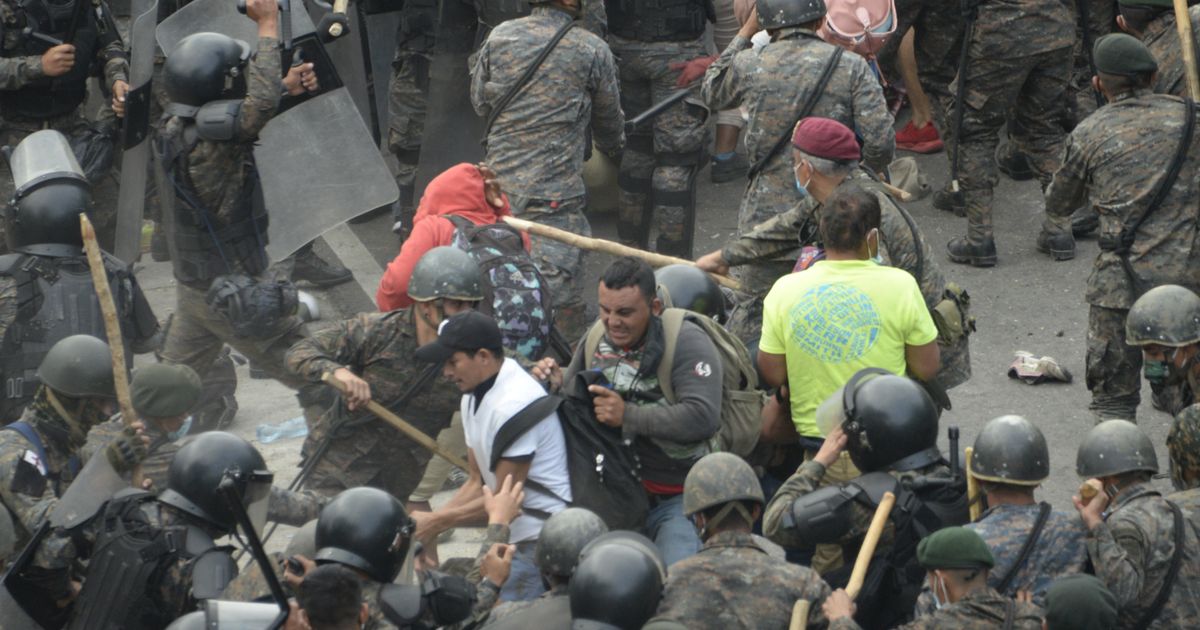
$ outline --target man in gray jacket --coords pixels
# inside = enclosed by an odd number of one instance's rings
[[[576,384],[575,374],[587,370],[598,372],[597,383],[588,387],[599,423],[621,428],[626,440],[631,440],[641,463],[641,475],[651,508],[643,530],[660,548],[668,565],[696,553],[701,546],[694,527],[682,512],[683,482],[692,465],[709,451],[709,440],[719,431],[722,389],[722,363],[713,342],[700,326],[685,320],[679,331],[671,374],[672,400],[665,395],[657,374],[667,342],[660,314],[663,307],[657,296],[654,273],[645,262],[628,257],[615,260],[601,276],[598,299],[600,318],[574,352],[570,365],[563,371],[552,358],[543,359],[531,371],[537,379],[549,382],[551,390]]]

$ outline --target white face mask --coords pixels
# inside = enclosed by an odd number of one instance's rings
[[[931,589],[935,604],[935,608],[939,610],[950,603],[948,592],[945,587],[944,581],[935,572],[933,575],[934,582]],[[945,597],[939,596],[938,591],[939,586],[940,586]]]
[[[879,242],[880,235],[879,231],[876,227],[874,230],[876,246],[874,255],[870,256],[870,260],[879,265],[883,265],[884,263],[880,248]]]

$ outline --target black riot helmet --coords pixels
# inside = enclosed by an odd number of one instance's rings
[[[78,214],[91,212],[91,188],[65,136],[56,130],[41,130],[29,135],[13,149],[9,161],[14,187],[13,198],[5,200],[4,220],[6,236],[10,249],[31,254],[49,256],[78,256],[83,247]]]
[[[233,434],[219,431],[209,431],[190,438],[176,453],[169,467],[167,489],[160,494],[159,500],[199,519],[223,532],[233,532],[238,523],[234,514],[218,489],[223,482],[232,482],[256,530],[260,531],[265,520],[273,474],[269,472],[261,454],[247,441]]]
[[[823,0],[756,0],[756,7],[760,26],[766,30],[771,30],[802,25],[824,17],[826,13],[826,6]]]
[[[895,375],[881,368],[865,368],[857,373],[819,407],[817,414],[818,426],[824,434],[841,425],[848,439],[847,449],[854,464],[861,472],[913,470],[930,464],[942,458],[936,446],[938,423],[938,409],[925,389],[910,379]]]
[[[654,271],[658,296],[665,307],[686,309],[709,317],[719,322],[723,321],[725,312],[725,303],[724,296],[716,282],[705,272],[692,265],[672,264]]]
[[[539,535],[536,545],[536,559],[540,572],[544,575],[564,579],[569,578],[575,570],[581,552],[591,541],[608,532],[608,527],[600,517],[586,508],[571,507],[556,513],[547,519]]]
[[[200,106],[213,101],[243,97],[246,91],[245,67],[251,56],[251,49],[248,43],[219,33],[203,32],[190,35],[180,40],[174,50],[170,51],[164,65],[163,80],[166,93],[175,110],[169,113],[189,116]]]
[[[987,422],[975,440],[969,472],[976,478],[985,481],[1024,486],[1037,486],[1050,476],[1048,445],[1040,429],[1026,418],[1014,415],[1004,415]]]
[[[634,543],[631,536],[641,536],[630,532],[612,532],[595,540],[585,548],[571,582],[569,595],[573,630],[638,630],[655,614],[660,602],[665,581],[665,571],[661,565],[661,560],[650,551],[655,545],[647,539]]]
[[[366,487],[358,487],[341,492],[322,510],[318,519],[315,537],[317,552],[314,560],[319,563],[335,562],[364,571],[374,580],[385,583],[392,582],[401,569],[407,555],[415,525],[398,499],[382,490]]]
[[[50,348],[38,368],[38,375],[43,384],[56,392],[75,398],[116,398],[110,346],[104,341],[91,335],[79,334],[61,339]]]

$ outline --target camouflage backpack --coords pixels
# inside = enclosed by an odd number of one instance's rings
[[[483,276],[483,298],[477,310],[495,318],[503,335],[505,347],[533,360],[541,358],[548,348],[553,322],[553,312],[551,298],[546,282],[525,248],[520,231],[504,223],[477,225],[460,216],[444,215],[456,228],[452,245],[469,253],[478,265]]]

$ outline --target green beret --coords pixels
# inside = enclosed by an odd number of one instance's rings
[[[983,539],[973,530],[963,527],[949,527],[940,530],[922,539],[918,545],[917,552],[919,564],[926,569],[959,569],[990,568],[994,566],[994,558]]]
[[[141,416],[152,418],[168,418],[183,415],[189,412],[199,399],[202,387],[201,380],[197,373],[187,366],[158,363],[138,368],[134,373],[130,386],[132,402],[135,411]]]
[[[1092,575],[1078,574],[1061,578],[1052,584],[1045,596],[1045,620],[1049,630],[1110,630],[1117,627],[1117,601],[1101,580]]]
[[[1118,4],[1121,6],[1136,6],[1162,8],[1173,8],[1173,4],[1172,0],[1118,0]]]
[[[1127,34],[1121,33],[1112,33],[1099,38],[1094,45],[1093,52],[1094,63],[1098,72],[1111,75],[1132,76],[1150,74],[1158,70],[1158,63],[1147,47],[1139,40]]]

